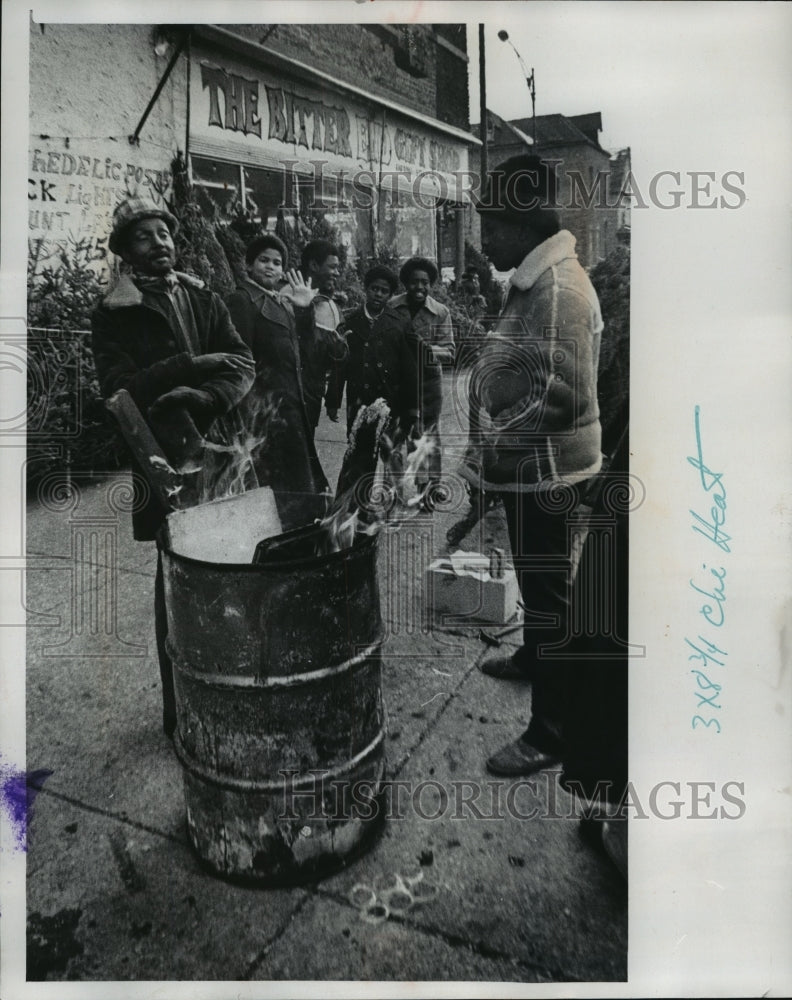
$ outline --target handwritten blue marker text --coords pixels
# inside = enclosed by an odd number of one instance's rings
[[[684,638],[689,650],[688,661],[698,661],[690,671],[696,680],[695,696],[698,700],[696,710],[707,714],[695,714],[692,718],[692,729],[714,727],[716,733],[720,733],[721,725],[718,714],[722,707],[718,699],[723,685],[713,678],[719,674],[718,668],[725,667],[727,654],[720,634],[725,622],[726,588],[727,569],[722,565],[710,566],[705,561],[700,565],[704,575],[697,574],[689,582],[699,604],[698,612],[707,624],[701,627],[717,640],[700,633],[694,640]],[[693,516],[692,530],[715,546],[720,554],[731,552],[731,535],[726,533],[727,493],[723,481],[724,473],[713,471],[704,460],[701,433],[700,407],[696,406],[694,412],[696,455],[687,457],[688,463],[699,472],[699,483],[705,494],[704,503],[710,505],[708,513],[703,515],[691,508],[689,513]]]

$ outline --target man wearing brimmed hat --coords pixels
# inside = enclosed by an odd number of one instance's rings
[[[553,646],[561,646],[567,634],[571,536],[568,519],[579,503],[579,485],[601,469],[601,435],[596,389],[602,319],[596,293],[577,258],[573,234],[561,229],[555,204],[556,179],[551,165],[532,155],[518,155],[507,160],[490,173],[477,209],[481,216],[483,248],[498,271],[514,269],[502,313],[484,344],[471,376],[471,396],[480,408],[477,428],[460,471],[477,487],[502,495],[525,612],[524,644],[514,655],[487,661],[481,669],[490,676],[533,681],[532,714],[528,731],[487,760],[489,771],[499,775],[528,775],[561,759],[562,659],[552,659]]]
[[[129,267],[92,315],[92,346],[101,392],[106,399],[122,388],[127,390],[162,442],[174,424],[192,429],[194,442],[200,442],[217,418],[229,413],[248,391],[255,375],[251,352],[236,332],[225,304],[196,278],[174,271],[176,219],[169,211],[143,199],[133,198],[120,203],[115,210],[109,244],[111,251],[121,257]],[[171,664],[164,645],[166,624],[161,562],[159,557],[155,585],[155,623],[163,691],[165,732],[171,736],[175,726],[175,706]],[[152,540],[168,512],[153,494],[141,508],[133,511],[133,527],[136,540]]]

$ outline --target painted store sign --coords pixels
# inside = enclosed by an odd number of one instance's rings
[[[352,175],[356,169],[400,175],[403,181],[417,183],[422,191],[456,198],[465,187],[460,175],[468,169],[468,145],[387,108],[372,110],[361,101],[328,94],[308,84],[271,79],[264,70],[245,68],[231,62],[218,63],[214,58],[199,55],[192,77],[191,108],[191,143],[194,153],[243,162],[250,165],[311,171],[319,159],[328,170]]]

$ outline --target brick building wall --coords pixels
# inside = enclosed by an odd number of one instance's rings
[[[532,119],[522,119],[509,123],[489,111],[490,127],[489,164],[491,169],[514,155],[533,152],[545,159],[557,161],[558,197],[562,227],[568,229],[577,239],[577,253],[584,267],[590,269],[617,247],[620,224],[620,213],[611,195],[610,173],[615,167],[609,153],[597,145],[598,131],[601,127],[601,116],[597,113],[566,118],[561,115],[538,116],[537,121],[537,143],[535,147],[522,140],[509,125],[513,125],[530,137],[532,130]],[[566,132],[568,141],[561,138]],[[542,141],[546,135],[551,141]]]
[[[129,141],[167,65],[173,49],[154,51],[160,37],[151,25],[63,24],[30,24],[30,116],[28,210],[29,252],[38,272],[46,266],[58,266],[60,251],[72,252],[75,243],[83,243],[97,270],[106,273],[111,265],[107,249],[113,209],[122,198],[138,194],[158,202],[170,191],[170,165],[178,148],[184,149],[186,112],[186,63],[180,59],[134,145]]]
[[[450,24],[430,25],[278,24],[274,25],[227,25],[228,30],[288,57],[302,61],[340,80],[366,89],[372,96],[386,98],[439,120],[464,129],[469,129],[469,103],[467,69],[467,26]],[[405,67],[406,54],[412,47],[414,60],[412,72]]]
[[[590,269],[612,252],[616,245],[617,215],[616,208],[607,206],[608,175],[610,168],[610,158],[607,153],[587,145],[581,145],[559,149],[539,147],[539,156],[562,160],[557,169],[559,182],[558,193],[562,228],[568,229],[577,239],[576,251],[584,267]],[[602,179],[602,197],[598,195],[594,186],[599,173],[604,175]],[[587,191],[593,191],[590,205]],[[585,192],[580,189],[581,182],[585,187]],[[576,178],[573,187],[572,174]]]
[[[436,118],[469,131],[470,110],[469,91],[467,73],[467,25],[444,24],[434,26],[439,38],[437,49],[436,93]],[[443,40],[451,44],[454,50],[443,44]]]

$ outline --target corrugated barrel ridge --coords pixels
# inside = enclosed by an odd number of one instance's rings
[[[338,863],[361,847],[375,820],[370,800],[378,791],[384,772],[384,713],[381,696],[381,652],[382,628],[376,568],[377,538],[365,537],[349,549],[321,557],[290,558],[288,552],[258,564],[223,564],[185,557],[164,545],[163,564],[168,622],[168,647],[173,660],[178,722],[175,748],[184,769],[189,834],[201,858],[219,874],[268,882],[295,881]]]

